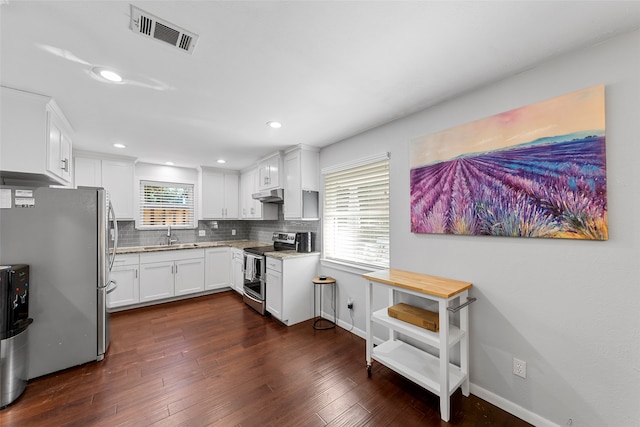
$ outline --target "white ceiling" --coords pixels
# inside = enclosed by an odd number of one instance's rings
[[[53,96],[64,111],[75,129],[74,149],[132,156],[152,164],[173,161],[179,166],[216,165],[217,158],[227,158],[226,169],[241,169],[276,150],[300,143],[322,147],[419,110],[469,90],[526,70],[545,60],[640,27],[640,1],[208,1],[134,1],[135,6],[200,36],[192,56],[129,30],[130,1],[30,1],[0,0],[0,84]],[[120,72],[130,84],[110,85],[91,77],[93,66],[110,67]],[[270,119],[283,122],[283,128],[275,131],[265,125]],[[123,151],[112,147],[116,141],[128,145]]]

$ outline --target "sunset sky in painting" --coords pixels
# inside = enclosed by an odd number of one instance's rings
[[[462,154],[493,151],[514,145],[531,142],[537,139],[585,131],[605,130],[604,85],[599,85],[509,111],[415,139],[411,142],[410,164],[412,168],[452,159]]]

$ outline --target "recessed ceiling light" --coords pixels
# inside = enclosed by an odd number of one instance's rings
[[[127,147],[123,144],[119,143],[114,143],[116,144],[113,144],[114,147],[122,149],[122,148],[126,148]]]
[[[277,129],[282,127],[282,123],[281,123],[277,121],[270,121],[266,124],[272,128]]]
[[[104,80],[114,83],[123,83],[123,78],[119,74],[111,70],[101,67],[96,67],[91,71],[97,76]]]
[[[169,162],[165,162],[166,165],[173,166],[174,164],[174,162],[167,161]]]
[[[223,159],[219,159],[218,158],[217,163],[221,164],[225,164],[226,162],[227,161]]]

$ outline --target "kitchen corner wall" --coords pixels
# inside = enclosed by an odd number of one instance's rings
[[[640,246],[640,176],[638,169],[640,130],[640,31],[635,31],[574,52],[553,58],[526,71],[462,95],[415,114],[326,147],[320,152],[320,167],[324,168],[375,153],[390,151],[390,266],[395,268],[472,282],[471,296],[478,298],[470,307],[470,369],[471,393],[491,402],[537,426],[640,426]],[[412,139],[598,84],[605,84],[607,180],[609,241],[418,234],[410,232],[409,146]],[[364,278],[324,262],[321,273],[337,277],[340,324],[355,330],[364,330]],[[512,374],[513,357],[527,362],[527,379]],[[354,298],[354,310],[346,310],[346,297]]]
[[[278,231],[294,232],[309,231],[314,232],[317,239],[320,225],[320,221],[284,221],[281,208],[279,211],[279,219],[270,221],[250,220],[199,220],[197,229],[172,229],[172,238],[178,239],[178,243],[184,243],[237,240],[254,240],[269,244],[272,240],[272,233]],[[119,233],[118,231],[119,247],[147,246],[166,244],[167,229],[157,230],[136,230],[134,221],[118,221]],[[206,236],[198,237],[198,230],[205,230]],[[316,251],[320,246],[316,244]],[[232,234],[235,229],[235,235]]]

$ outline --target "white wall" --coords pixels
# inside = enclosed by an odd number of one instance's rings
[[[471,392],[537,425],[568,425],[570,418],[573,426],[640,426],[640,229],[638,225],[640,197],[638,158],[640,154],[640,32],[634,32],[540,65],[536,68],[405,118],[330,146],[321,151],[321,168],[384,151],[391,152],[391,267],[473,282],[472,295],[479,299],[470,308]],[[576,241],[572,240],[414,234],[410,233],[409,190],[409,143],[414,138],[598,84],[606,84],[606,131],[609,231],[609,241]],[[354,298],[355,332],[364,330],[364,281],[357,275],[324,265],[322,272],[338,278],[340,299],[339,312],[342,326],[350,328],[351,318],[345,308],[347,296]],[[523,380],[511,373],[513,356],[527,362],[528,378]]]

